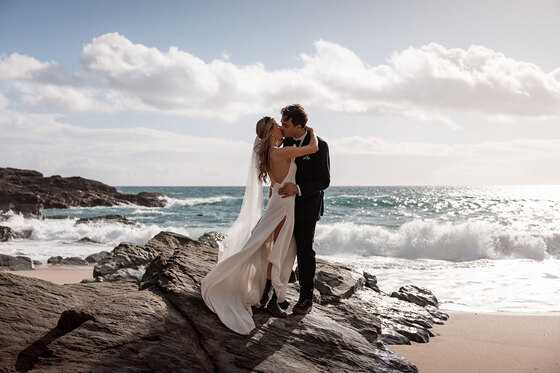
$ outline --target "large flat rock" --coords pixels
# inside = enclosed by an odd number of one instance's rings
[[[62,285],[0,272],[0,324],[4,332],[0,335],[0,371],[26,371],[32,369],[43,372],[108,371],[153,372],[279,372],[323,371],[362,372],[417,372],[415,365],[384,347],[385,342],[408,343],[412,340],[427,342],[430,336],[429,328],[436,322],[440,323],[447,316],[432,305],[426,307],[396,298],[375,290],[370,275],[367,280],[353,268],[319,260],[316,302],[311,313],[304,316],[291,314],[284,320],[255,309],[254,317],[256,328],[249,336],[241,336],[226,328],[205,305],[200,294],[200,282],[217,261],[217,249],[203,240],[199,241],[171,232],[161,232],[145,245],[133,247],[136,254],[144,260],[150,260],[139,285],[137,279]],[[289,284],[288,299],[294,304],[298,297],[296,284]],[[118,260],[117,253],[113,252],[113,259]]]

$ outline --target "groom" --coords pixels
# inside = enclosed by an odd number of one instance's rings
[[[300,288],[299,300],[293,308],[293,312],[299,314],[306,314],[310,312],[312,307],[316,263],[313,245],[316,224],[324,212],[324,190],[330,185],[330,167],[329,152],[327,143],[318,137],[319,150],[315,153],[296,158],[297,171],[296,176],[296,184],[287,183],[279,189],[279,194],[285,198],[295,194],[295,219],[294,232],[297,248],[297,258]],[[301,104],[285,106],[281,111],[282,117],[282,131],[285,138],[283,146],[303,146],[309,144],[311,136],[306,128],[308,118]]]

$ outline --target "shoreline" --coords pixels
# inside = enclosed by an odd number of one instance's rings
[[[431,330],[435,336],[430,338],[429,343],[423,344],[414,342],[410,345],[387,345],[388,348],[415,364],[420,372],[438,373],[505,372],[511,373],[534,372],[560,372],[560,315],[489,313],[445,311],[449,313],[450,318],[442,325],[435,325]]]

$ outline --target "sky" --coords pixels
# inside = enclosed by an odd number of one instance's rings
[[[299,102],[309,114],[309,125],[329,144],[331,163],[331,185],[443,185],[560,184],[560,51],[557,40],[560,30],[560,1],[514,1],[328,1],[118,1],[0,0],[0,166],[37,170],[46,175],[81,176],[117,186],[157,186],[244,185],[257,121],[266,114],[279,119],[282,106]]]

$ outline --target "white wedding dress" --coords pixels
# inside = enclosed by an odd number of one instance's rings
[[[287,286],[296,255],[296,244],[293,236],[295,195],[284,199],[278,193],[278,189],[287,182],[295,183],[296,165],[292,158],[288,172],[283,181],[274,185],[266,210],[252,231],[247,231],[248,239],[237,243],[238,247],[229,247],[229,256],[222,255],[217,264],[204,278],[201,285],[201,294],[207,306],[214,312],[226,326],[237,333],[245,335],[250,333],[255,328],[251,306],[258,305],[266,286],[268,262],[272,263],[271,279],[278,298],[278,302],[285,301]],[[275,228],[281,223],[284,218],[284,223],[275,243],[272,242]],[[262,207],[262,184],[260,184],[260,203]],[[240,222],[243,212],[243,208],[236,224]],[[244,200],[248,198],[247,191]],[[253,194],[257,193],[257,187]]]

